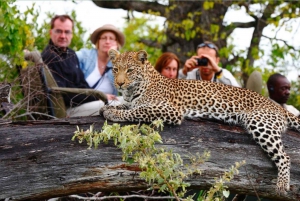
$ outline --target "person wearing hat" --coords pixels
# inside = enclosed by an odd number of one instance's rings
[[[125,38],[124,34],[113,25],[109,24],[105,24],[94,31],[91,35],[90,40],[94,44],[96,48],[88,49],[85,48],[78,51],[76,53],[79,60],[80,68],[84,74],[86,80],[90,87],[103,92],[106,93],[108,100],[118,100],[117,95],[117,90],[114,85],[114,79],[112,71],[112,64],[109,58],[108,54],[108,50],[112,48],[119,50],[123,46],[125,42]]]

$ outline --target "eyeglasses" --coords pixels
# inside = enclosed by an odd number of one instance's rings
[[[55,29],[53,30],[55,34],[60,34],[58,35],[65,33],[65,35],[71,35],[72,33],[72,31],[68,30],[62,31],[64,30],[59,29]]]
[[[210,43],[202,43],[197,46],[197,51],[199,48],[208,47],[211,49],[213,49],[217,52],[216,53],[217,58],[219,56],[218,49],[214,44]]]
[[[210,43],[202,43],[198,45],[197,48],[198,49],[204,47],[209,47],[209,48],[217,50],[217,48],[214,44]]]
[[[113,42],[117,40],[115,38],[107,37],[101,37],[100,40],[103,41],[107,41],[108,39],[109,42]]]

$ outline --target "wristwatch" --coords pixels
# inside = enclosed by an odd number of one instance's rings
[[[222,68],[219,72],[215,73],[215,76],[219,79],[222,75]]]

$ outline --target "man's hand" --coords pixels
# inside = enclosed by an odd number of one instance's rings
[[[118,100],[118,99],[115,95],[111,94],[106,94],[108,100]]]
[[[221,68],[219,67],[217,61],[216,63],[216,58],[212,58],[211,56],[204,54],[203,54],[199,57],[202,58],[207,58],[210,65],[208,66],[211,66],[212,70],[212,71],[216,73],[221,71]]]
[[[186,60],[185,64],[182,71],[184,75],[187,75],[187,73],[196,68],[197,68],[197,63],[196,59],[200,57],[196,56],[192,56],[190,59]]]

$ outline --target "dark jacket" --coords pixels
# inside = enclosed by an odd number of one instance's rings
[[[74,51],[69,48],[65,51],[55,46],[50,38],[49,43],[42,53],[42,58],[44,62],[48,67],[51,71],[53,76],[57,83],[59,87],[78,88],[90,88],[87,82],[86,82],[83,74],[79,67],[79,62],[77,57]],[[74,106],[72,107],[85,103],[98,100],[100,100],[92,96],[88,96],[81,94],[63,94],[64,101],[67,107]]]

